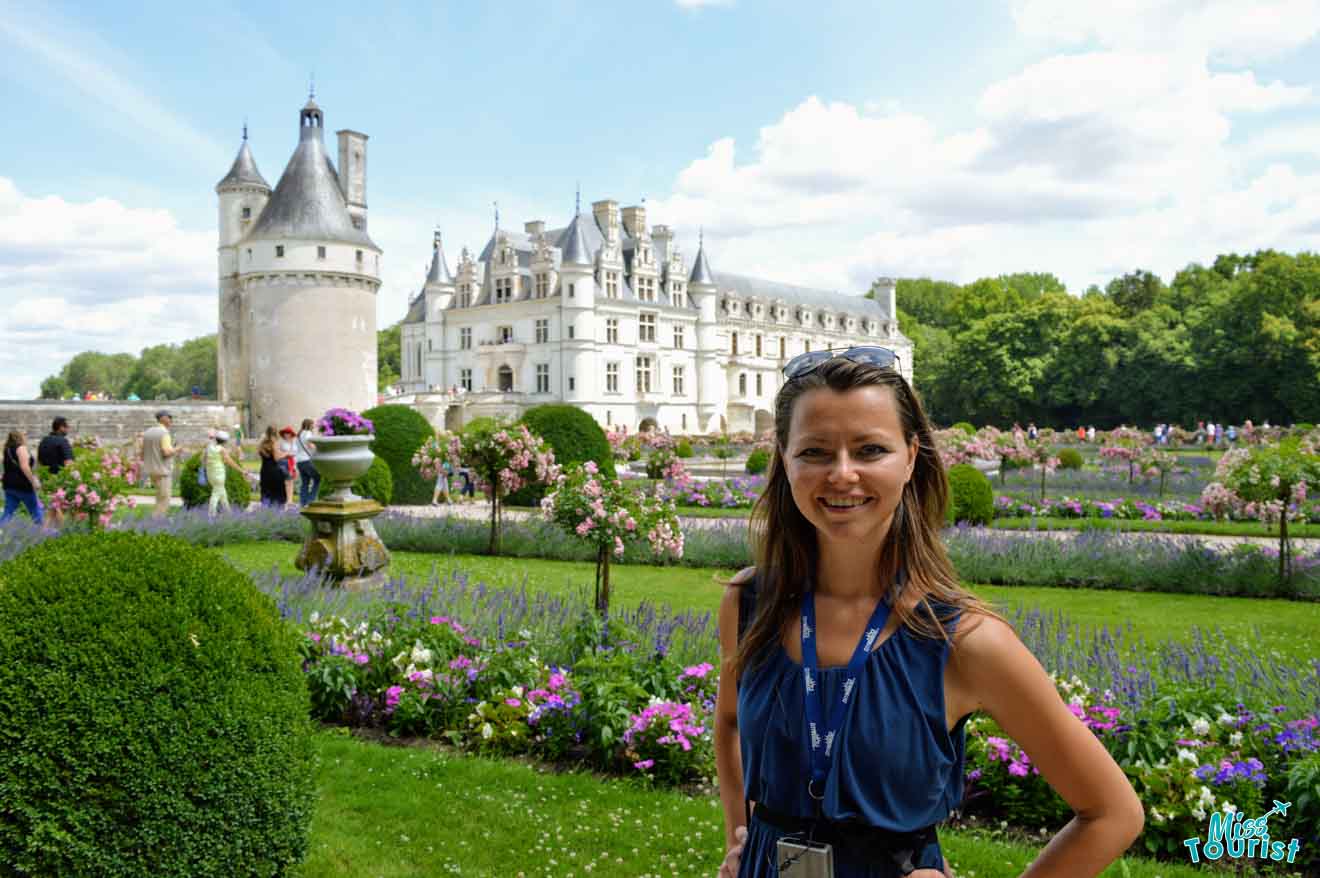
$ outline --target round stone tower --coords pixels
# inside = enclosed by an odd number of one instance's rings
[[[376,299],[380,281],[380,249],[367,234],[366,183],[366,135],[352,131],[338,131],[340,166],[337,172],[324,145],[322,110],[311,98],[299,113],[299,144],[268,201],[246,205],[221,181],[221,336],[218,344],[226,398],[247,400],[247,429],[255,436],[268,425],[298,424],[303,417],[317,417],[334,405],[360,410],[373,406],[377,397]],[[237,340],[227,337],[225,316],[225,255],[235,260],[234,284],[242,311]],[[234,238],[234,229],[226,225],[226,211],[236,208],[241,219],[250,208],[250,226]],[[236,365],[226,365],[226,356],[237,349]]]

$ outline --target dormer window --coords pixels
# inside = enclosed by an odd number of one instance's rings
[[[363,259],[363,250],[355,250],[355,260],[358,265],[361,266]]]
[[[251,216],[251,208],[246,206],[242,208],[242,220],[250,220]]]
[[[326,259],[326,246],[317,246],[317,256],[318,260],[322,260]]]
[[[283,245],[275,245],[275,254],[276,258],[283,258],[285,254],[284,251],[285,249]]]
[[[499,278],[495,280],[495,300],[496,304],[501,304],[511,302],[513,298],[513,278]]]
[[[535,289],[537,298],[546,298],[549,294],[550,278],[548,273],[538,273],[536,277]]]

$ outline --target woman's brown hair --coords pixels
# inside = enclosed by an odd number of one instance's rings
[[[259,455],[275,458],[276,443],[278,435],[273,425],[268,425],[266,429],[262,440],[260,441],[258,449]]]
[[[6,444],[6,448],[16,448],[25,445],[26,441],[24,433],[16,430],[8,433]]]
[[[780,639],[787,621],[798,613],[803,592],[815,578],[819,555],[815,526],[802,515],[793,498],[783,461],[794,407],[803,394],[822,387],[838,392],[873,386],[890,388],[898,412],[905,442],[917,445],[913,474],[905,485],[877,562],[877,581],[894,583],[900,569],[906,573],[901,596],[895,593],[890,605],[900,624],[923,636],[949,640],[947,624],[955,614],[971,611],[997,616],[989,606],[962,587],[941,540],[949,496],[948,479],[920,398],[896,369],[834,357],[804,376],[786,381],[775,397],[775,445],[771,456],[767,486],[753,508],[750,526],[756,561],[758,590],[756,611],[734,658],[734,672],[740,674],[764,656]],[[938,617],[932,603],[943,606]]]

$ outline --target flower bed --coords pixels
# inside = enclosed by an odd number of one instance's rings
[[[764,476],[758,475],[728,479],[710,479],[699,482],[685,475],[676,479],[669,479],[666,483],[667,489],[679,507],[751,508],[764,490],[767,480]]]
[[[487,590],[457,575],[412,588],[392,582],[381,612],[356,621],[328,614],[309,616],[305,624],[307,672],[319,718],[386,729],[393,734],[435,736],[472,751],[574,761],[660,783],[679,784],[713,776],[712,732],[717,644],[710,616],[671,615],[666,608],[645,607],[635,614],[601,623],[582,601],[551,601],[515,590]],[[1303,801],[1307,766],[1320,758],[1320,660],[1308,668],[1222,645],[1222,639],[1194,630],[1190,640],[1151,647],[1119,630],[1081,630],[1060,615],[1019,609],[1007,615],[1025,644],[1051,672],[1061,697],[1123,767],[1148,809],[1143,845],[1155,854],[1178,855],[1183,839],[1199,834],[1209,811],[1239,810],[1254,816],[1272,799],[1303,802],[1300,815],[1275,822],[1271,834],[1285,838],[1285,826],[1299,836],[1320,811],[1320,804]],[[968,721],[964,813],[1009,822],[1022,829],[1057,828],[1072,815],[1029,759],[985,716]],[[261,587],[278,596],[331,594],[312,580],[271,577]]]

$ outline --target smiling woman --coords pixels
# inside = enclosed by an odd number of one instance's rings
[[[716,755],[727,828],[723,876],[771,876],[813,859],[818,873],[845,878],[938,877],[948,871],[935,828],[961,800],[966,721],[983,710],[1015,739],[1044,777],[1078,814],[1036,863],[1033,875],[1095,875],[1121,854],[1142,829],[1143,810],[1125,776],[1093,734],[1067,709],[1047,675],[1004,620],[960,586],[939,537],[948,498],[947,481],[920,401],[883,348],[864,348],[831,355],[820,351],[791,360],[775,403],[776,443],[767,486],[753,516],[758,565],[734,578],[719,611],[722,663],[716,726]]]

